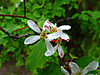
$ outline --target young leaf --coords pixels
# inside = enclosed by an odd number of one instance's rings
[[[38,75],[62,75],[61,67],[57,64],[56,63],[52,63],[47,67],[49,68],[44,68],[43,70],[39,70],[38,73]]]
[[[80,67],[84,69],[87,65],[93,61],[97,61],[95,60],[97,59],[92,56],[82,56],[84,57],[80,57],[80,58],[76,60],[76,62]]]
[[[79,57],[73,56],[70,52],[69,55],[73,61],[73,59],[76,59]]]
[[[70,18],[73,19],[77,18],[80,14],[78,13],[76,13]]]
[[[42,40],[41,40],[33,46],[33,50],[30,55],[26,58],[26,62],[25,63],[26,67],[29,71],[33,71],[37,69],[37,68],[41,68],[46,62],[46,56],[44,56],[44,54],[46,51],[46,46],[44,41]]]

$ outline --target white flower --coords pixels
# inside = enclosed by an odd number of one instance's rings
[[[28,22],[28,26],[33,30],[38,33],[42,35],[37,35],[29,37],[25,39],[24,44],[30,44],[34,43],[40,39],[40,38],[44,38],[44,39],[46,43],[47,51],[49,52],[53,52],[54,50],[53,46],[51,44],[48,39],[47,37],[46,39],[46,33],[45,32],[40,30],[38,26],[36,25],[34,21],[30,20],[26,21]],[[46,54],[46,56],[47,56],[47,55]]]
[[[82,72],[81,71],[78,65],[76,63],[72,62],[69,63],[69,65],[73,74],[74,75],[78,72],[80,73],[81,72],[81,75],[86,75],[89,71],[96,70],[98,68],[99,64],[97,61],[92,61],[89,65],[84,68]],[[62,72],[66,75],[69,75],[68,71],[66,71],[63,67],[62,65],[61,68]],[[89,74],[87,75],[91,75],[93,74]]]
[[[54,51],[52,52],[47,52],[46,55],[48,54],[49,55],[53,55],[58,48],[58,51],[57,51],[61,59],[62,57],[63,59],[64,54],[63,50],[60,44],[61,42],[61,38],[58,38],[58,40],[53,40],[58,43],[54,48]]]
[[[43,30],[47,30],[48,31],[49,30],[50,32],[50,27],[53,29],[51,30],[56,29],[57,31],[68,30],[72,27],[68,25],[63,25],[59,27],[55,26],[57,25],[55,22],[55,25],[47,20],[46,20],[43,26]]]
[[[57,28],[55,23],[55,26],[52,22],[51,24],[48,20],[46,20],[43,26],[43,30],[45,31],[46,30],[50,32],[54,32],[52,33],[47,35],[47,36],[49,40],[50,41],[51,41],[60,37],[62,41],[63,40],[64,40],[68,42],[69,40],[69,36],[67,34],[63,33],[62,29],[63,30],[69,30],[71,27],[69,25],[65,25],[58,27]],[[54,51],[52,52],[48,51],[44,54],[50,56],[54,54],[57,49],[58,49],[58,51],[60,58],[63,58],[64,54],[63,50],[59,42],[54,48]]]
[[[57,38],[61,37],[61,39],[67,41],[68,43],[69,40],[69,36],[66,34],[62,32],[58,32],[60,31],[56,32],[55,32],[47,35],[47,36],[50,41]]]
[[[69,36],[67,34],[63,33],[63,30],[68,30],[72,27],[68,25],[63,25],[59,27],[56,26],[56,23],[55,25],[51,23],[47,20],[46,20],[43,26],[43,30],[46,30],[50,32],[55,32],[53,33],[48,35],[48,37],[50,41],[57,38],[62,37],[60,38],[66,41],[69,41]],[[51,30],[50,28],[51,26]]]
[[[63,50],[61,46],[62,45],[58,45],[58,43],[55,47],[55,49],[56,51],[58,47],[58,53],[61,59],[62,57],[63,59],[64,54]]]
[[[54,54],[58,47],[58,53],[61,59],[62,57],[63,59],[64,54],[63,50],[61,46],[62,45],[58,45],[58,43],[54,48],[54,50],[53,51],[49,51],[47,50],[45,54],[46,56],[50,56]]]
[[[23,2],[25,0],[20,0],[20,2]]]

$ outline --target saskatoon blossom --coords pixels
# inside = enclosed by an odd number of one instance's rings
[[[49,41],[47,37],[47,35],[45,31],[41,31],[37,25],[36,25],[34,21],[30,20],[26,21],[28,22],[28,25],[31,29],[40,34],[41,35],[36,35],[29,37],[25,39],[24,44],[32,44],[39,40],[41,38],[43,38],[44,39],[46,43],[47,51],[54,53],[52,52],[54,52],[54,48],[53,47]]]
[[[50,56],[54,54],[57,49],[58,49],[58,53],[61,59],[62,57],[63,59],[64,54],[63,50],[60,44],[61,42],[61,40],[66,40],[68,43],[69,39],[69,36],[67,34],[63,33],[62,29],[63,30],[69,30],[71,27],[69,25],[65,25],[58,27],[57,27],[55,23],[55,25],[51,23],[47,20],[46,20],[43,26],[43,30],[45,31],[46,30],[50,32],[54,32],[48,35],[47,36],[49,40],[49,41],[56,42],[56,41],[59,43],[54,47],[54,51],[52,52],[51,52],[47,50],[45,54],[46,56]],[[58,37],[58,40],[54,40],[55,39],[57,39]],[[60,39],[59,40],[59,38],[60,38]]]
[[[48,20],[46,20],[43,26],[43,30],[46,30],[50,32],[54,32],[52,34],[48,35],[48,37],[50,41],[57,38],[61,37],[61,39],[67,41],[68,43],[69,39],[69,36],[67,34],[63,33],[63,30],[68,30],[72,27],[68,25],[63,25],[59,27],[56,26],[56,23],[55,26],[52,22],[51,24]]]
[[[84,68],[82,72],[81,71],[79,67],[76,63],[72,62],[69,63],[69,65],[71,69],[72,74],[75,75],[76,75],[77,72],[82,73],[79,75],[87,75],[85,74],[90,75],[94,75],[92,74],[86,74],[90,71],[95,70],[98,68],[99,64],[97,61],[92,61],[89,65]],[[66,75],[70,75],[68,71],[63,68],[63,66],[61,66],[61,71],[64,72],[62,73]]]
[[[59,37],[58,40],[55,40],[55,42],[57,42],[58,44],[54,47],[54,52],[46,51],[45,55],[49,56],[49,55],[51,56],[51,55],[53,55],[58,48],[58,54],[59,54],[60,58],[63,58],[64,54],[63,50],[60,44],[61,43],[61,39]],[[53,41],[54,41],[54,40]]]

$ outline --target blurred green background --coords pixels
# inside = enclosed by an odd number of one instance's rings
[[[53,23],[57,23],[58,26],[63,25],[69,25],[71,26],[71,30],[67,31],[63,31],[66,33],[71,37],[70,42],[65,42],[65,40],[62,44],[63,49],[65,53],[65,57],[64,58],[69,61],[73,58],[69,55],[70,52],[72,56],[78,57],[87,56],[91,56],[100,62],[100,0],[26,0],[26,17],[27,17],[35,21],[36,21],[40,28],[42,28],[42,26],[45,21],[45,20],[49,20]],[[0,71],[0,75],[32,75],[32,72],[28,71],[29,70],[25,68],[25,64],[26,58],[31,52],[33,48],[32,47],[34,46],[30,45],[24,45],[24,40],[26,37],[21,38],[16,40],[17,41],[12,41],[12,38],[11,38],[7,35],[1,31],[0,32]],[[24,18],[0,16],[0,26],[13,35],[22,35],[28,33],[32,33],[33,31],[28,27],[24,29],[16,31],[14,30],[27,26],[27,19]],[[24,4],[23,0],[0,0],[0,14],[18,15],[23,16],[24,16]],[[52,57],[47,58],[49,63],[50,62],[54,62],[57,64],[62,64],[61,59],[55,58],[56,56],[57,58],[57,54],[56,54]],[[33,74],[34,75],[35,74],[45,75],[44,72],[48,70],[44,69],[48,67],[41,67],[42,70],[35,70]],[[50,65],[48,66],[55,65],[53,64],[49,65],[48,63],[47,64],[46,66]],[[46,64],[47,61],[45,61]],[[99,70],[98,73],[100,73]],[[34,63],[33,66],[35,65]]]

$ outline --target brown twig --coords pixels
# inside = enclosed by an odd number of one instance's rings
[[[24,1],[24,17],[26,17],[26,11],[25,0]]]
[[[15,17],[24,18],[29,20],[33,20],[29,18],[24,16],[16,15],[12,15],[4,14],[0,14],[0,16],[4,16]]]
[[[36,33],[28,33],[23,35],[17,36],[15,36],[11,34],[5,30],[1,27],[0,26],[0,30],[4,32],[6,34],[11,38],[13,38],[13,42],[14,41],[22,37],[23,37],[34,34]]]
[[[63,18],[65,19],[61,19],[55,22],[56,23],[58,24],[59,23],[63,21],[71,19],[72,18]]]
[[[30,26],[25,26],[25,27],[17,29],[13,31],[11,32],[13,32],[24,29]]]

